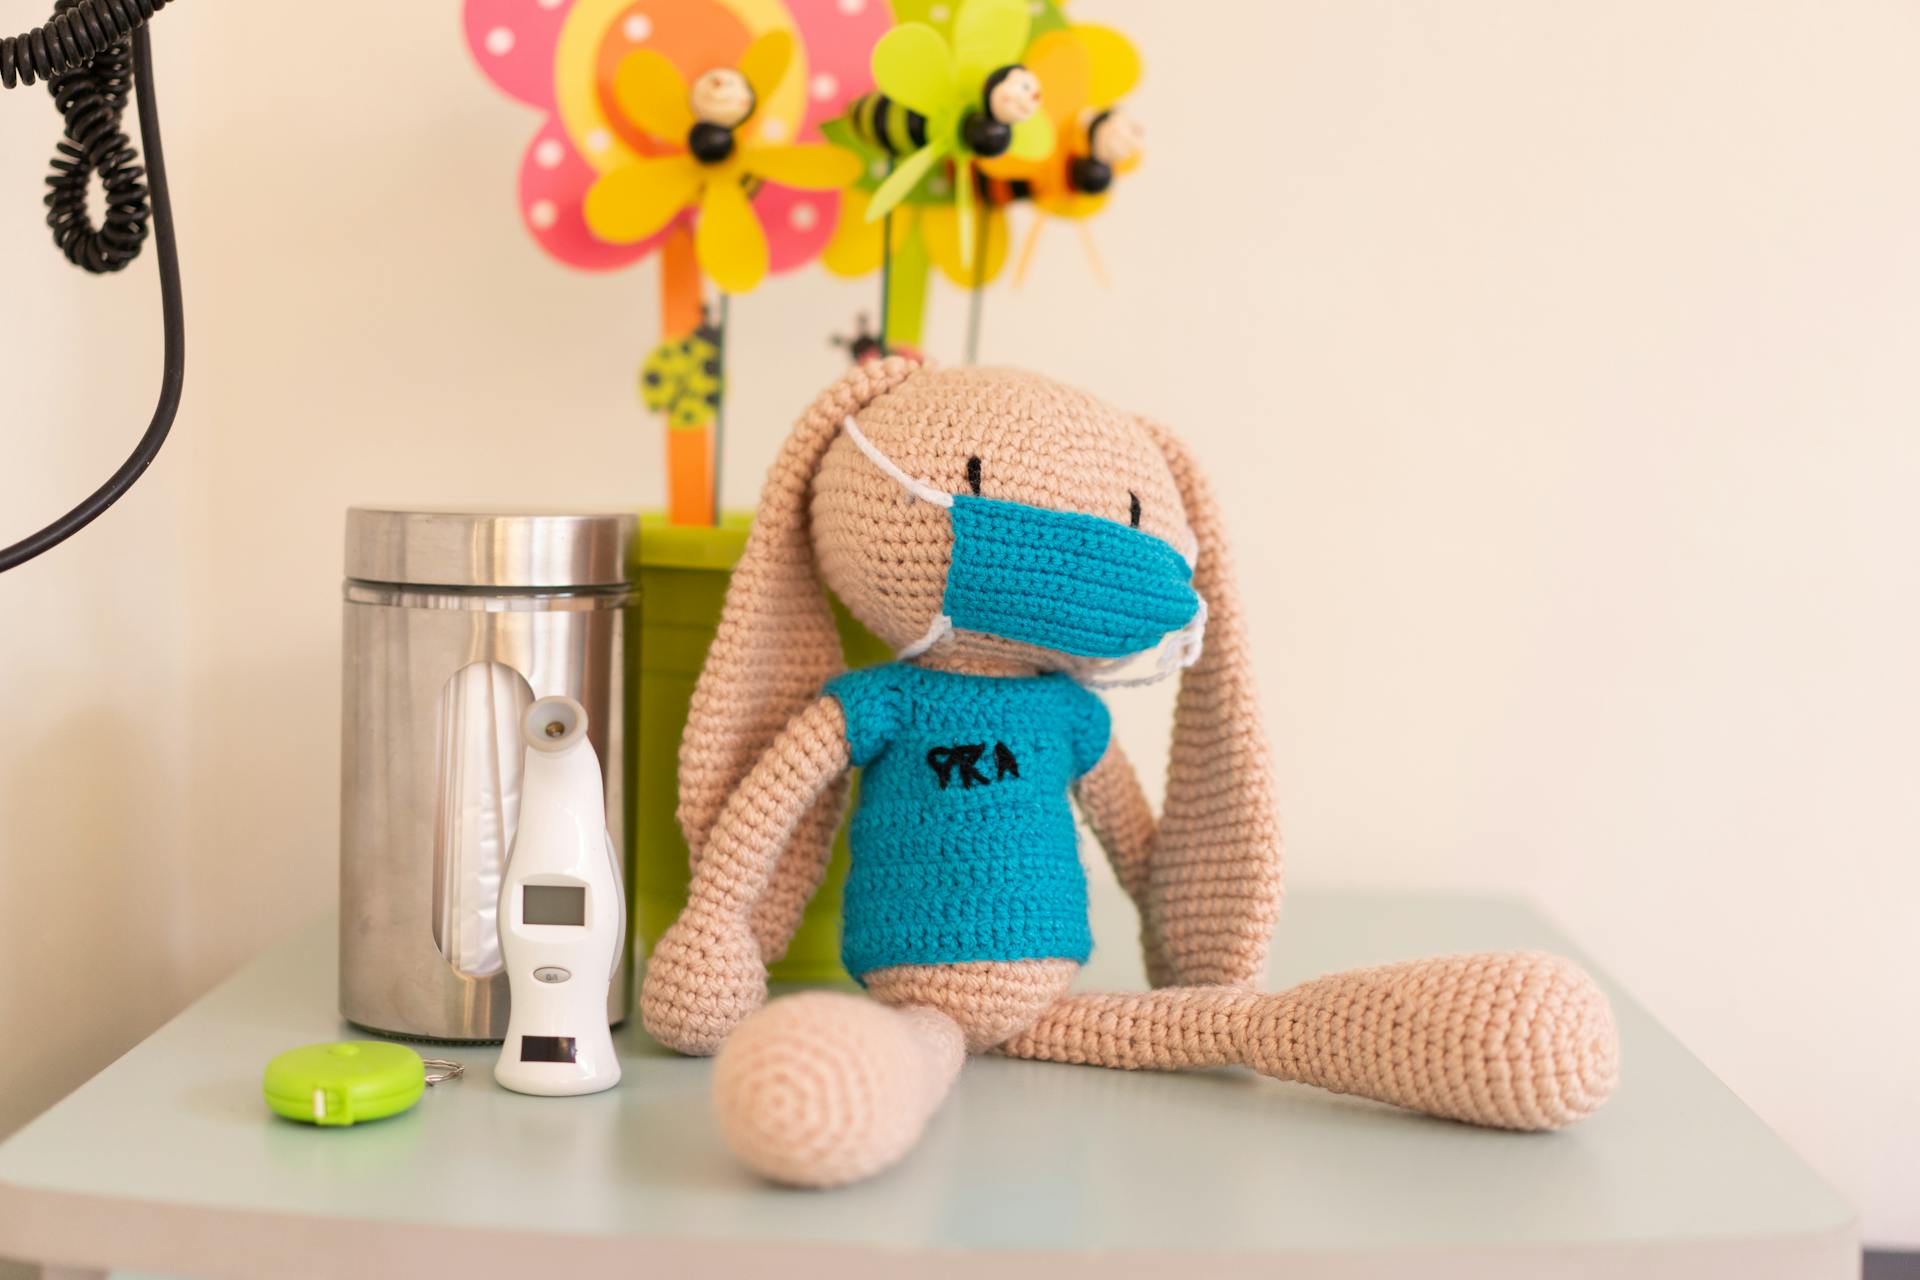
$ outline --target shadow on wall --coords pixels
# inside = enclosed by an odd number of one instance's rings
[[[299,637],[298,647],[255,644],[260,622],[243,611],[208,619],[193,640],[196,656],[189,689],[191,766],[185,824],[188,840],[176,856],[169,881],[179,928],[175,951],[186,986],[181,1007],[336,900],[339,798],[339,580],[337,576],[314,581],[309,590],[330,617]]]
[[[185,959],[175,927],[168,861],[184,805],[170,780],[183,772],[173,754],[127,711],[77,698],[81,708],[50,723],[30,717],[11,720],[18,755],[1,775],[0,812],[6,813],[6,848],[0,860],[0,934],[10,939],[10,951],[38,980],[0,982],[0,1026],[10,1029],[8,1051],[0,1061],[0,1135],[13,1131],[166,1020],[184,1000]]]

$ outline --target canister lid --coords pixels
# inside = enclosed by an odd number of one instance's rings
[[[626,584],[628,551],[636,519],[629,513],[480,512],[444,510],[403,510],[351,507],[346,520],[345,566],[347,578],[367,582],[446,587],[563,589]]]

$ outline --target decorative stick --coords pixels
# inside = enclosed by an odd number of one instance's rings
[[[970,294],[968,323],[964,363],[970,365],[977,364],[981,327],[987,254],[986,245],[992,210],[989,205],[976,220],[973,251],[973,278]]]
[[[713,425],[708,421],[685,426],[669,421],[666,428],[667,441],[668,519],[674,525],[713,524],[716,518],[716,477]],[[661,247],[661,341],[665,343],[685,338],[700,329],[702,280],[694,249],[692,231],[681,221],[670,230]]]
[[[712,424],[711,509],[709,523],[716,526],[720,523],[720,491],[723,457],[725,410],[728,399],[727,374],[727,359],[730,294],[723,291],[719,294],[716,342],[719,390]]]

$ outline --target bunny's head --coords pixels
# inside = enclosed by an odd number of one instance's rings
[[[1136,421],[1085,395],[1034,375],[1004,369],[921,370],[844,419],[821,459],[810,494],[811,539],[821,578],[857,618],[901,655],[934,666],[996,675],[1065,670],[1087,679],[1176,633],[1169,660],[1197,653],[1205,606],[1190,584],[1195,539],[1170,467],[1152,436]]]
[[[1260,969],[1279,894],[1278,842],[1265,740],[1260,729],[1238,599],[1212,498],[1185,449],[1166,430],[1038,375],[1003,369],[930,369],[896,358],[855,368],[814,402],[785,444],[771,471],[694,699],[681,750],[681,821],[697,861],[724,801],[775,735],[844,665],[824,586],[901,657],[949,670],[1012,676],[1058,671],[1094,681],[1128,657],[1160,648],[1163,665],[1184,665],[1154,871],[1172,893],[1243,893],[1270,907],[1236,913],[1236,946],[1197,942],[1188,956],[1170,933],[1167,960],[1185,981],[1247,981]],[[837,814],[821,813],[795,839],[826,840]]]

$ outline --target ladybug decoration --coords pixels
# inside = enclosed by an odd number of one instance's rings
[[[666,414],[672,427],[685,428],[698,426],[714,419],[724,388],[720,347],[720,330],[703,314],[702,324],[686,336],[658,344],[643,363],[639,379],[642,402],[652,411]]]
[[[854,332],[849,336],[835,335],[830,338],[830,345],[845,349],[855,366],[879,360],[891,355],[898,355],[924,362],[925,357],[916,347],[903,343],[885,344],[879,335],[871,329],[868,316],[863,312],[856,316]]]

